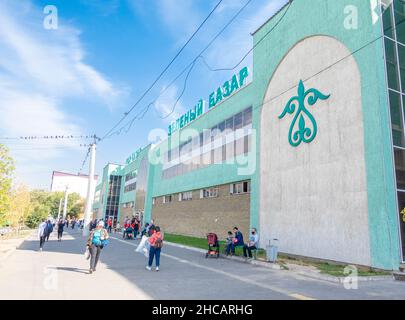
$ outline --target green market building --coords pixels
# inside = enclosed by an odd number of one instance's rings
[[[143,148],[129,158],[126,165],[107,164],[95,192],[94,215],[99,218],[113,217],[121,223],[126,216],[141,212],[145,221],[155,220],[166,232],[201,237],[212,231],[222,238],[236,225],[247,235],[252,226],[259,230],[261,247],[265,247],[272,239],[278,238],[280,251],[288,254],[391,270],[399,268],[405,257],[405,224],[401,212],[405,207],[405,144],[404,121],[405,89],[405,22],[405,6],[402,1],[382,1],[381,6],[377,0],[296,0],[287,4],[253,34],[253,68],[250,81],[246,81],[246,68],[207,98],[208,103],[198,102],[195,108],[170,126],[168,137],[161,143]]]

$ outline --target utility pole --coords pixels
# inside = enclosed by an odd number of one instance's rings
[[[69,187],[67,185],[66,187],[64,201],[63,217],[63,220],[65,220],[67,215],[67,211],[68,199],[68,191]]]
[[[95,173],[96,151],[96,137],[95,135],[95,140],[93,144],[91,146],[90,153],[89,176],[88,190],[87,194],[87,198],[84,217],[84,221],[83,236],[88,236],[89,234],[89,228],[92,216],[93,206],[95,187],[94,175]]]
[[[58,213],[58,221],[60,218],[61,213],[62,201],[63,200],[61,197],[60,201]]]

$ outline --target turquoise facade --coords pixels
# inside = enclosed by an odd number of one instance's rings
[[[250,221],[251,227],[259,228],[260,216],[260,122],[262,109],[266,107],[265,94],[275,71],[286,54],[299,42],[316,35],[328,36],[338,40],[347,47],[356,61],[360,70],[362,103],[364,121],[365,155],[368,197],[371,258],[371,266],[384,269],[398,269],[401,260],[394,164],[387,87],[381,19],[373,20],[373,13],[370,1],[360,0],[296,0],[285,6],[258,30],[253,34],[253,42],[255,46],[253,53],[253,81],[180,130],[173,133],[168,139],[157,146],[146,149],[137,160],[126,166],[119,166],[117,172],[122,176],[138,168],[143,157],[149,156],[150,165],[148,169],[145,208],[145,222],[151,219],[153,198],[176,193],[245,180],[251,180],[251,188]],[[199,133],[249,107],[253,108],[253,129],[257,132],[250,150],[246,155],[238,156],[234,164],[215,164],[168,179],[163,179],[163,164],[154,162],[170,149],[174,148],[182,142],[181,137],[185,130],[192,129]],[[344,21],[347,16],[347,7],[357,7],[358,29],[348,29],[344,27]],[[135,193],[123,194],[121,187],[121,204],[135,200]],[[247,165],[239,165],[247,162],[252,170],[247,170],[246,174],[240,174],[239,170]],[[105,168],[103,181],[112,173]],[[99,183],[96,190],[101,190],[103,183]],[[94,209],[100,208],[100,204],[96,203]],[[305,56],[300,63],[305,64]]]

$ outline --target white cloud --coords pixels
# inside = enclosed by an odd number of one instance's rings
[[[5,1],[0,4],[0,50],[2,57],[0,61],[0,68],[4,69],[9,75],[20,82],[29,83],[30,88],[40,90],[49,95],[61,97],[80,95],[91,95],[111,101],[111,97],[116,97],[122,93],[119,89],[114,87],[105,77],[92,67],[85,63],[84,58],[85,54],[79,39],[80,31],[70,27],[64,26],[63,22],[59,21],[59,28],[55,30],[45,30],[42,26],[42,20],[44,16],[41,11],[36,8],[29,10],[21,10],[15,2]]]
[[[113,84],[103,75],[85,61],[85,53],[80,40],[80,31],[69,26],[59,18],[59,28],[55,30],[47,30],[43,28],[44,15],[41,8],[36,7],[29,1],[19,1],[3,0],[0,4],[0,118],[0,135],[5,136],[53,135],[77,135],[88,134],[87,130],[81,126],[82,120],[74,117],[64,106],[65,99],[70,98],[96,101],[110,109],[126,92]],[[11,143],[10,147],[17,162],[18,181],[23,181],[33,186],[48,185],[49,177],[40,172],[35,172],[34,168],[48,168],[49,172],[63,165],[67,158],[84,157],[85,150],[78,148],[79,143],[66,140],[45,145],[43,141],[33,142],[24,145]]]

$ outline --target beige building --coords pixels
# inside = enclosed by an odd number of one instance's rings
[[[83,198],[87,197],[88,182],[89,177],[86,175],[78,175],[62,172],[54,171],[52,175],[52,179],[51,192],[65,192],[67,187],[69,193],[77,193]],[[95,183],[97,183],[98,176],[95,176],[94,179]]]

